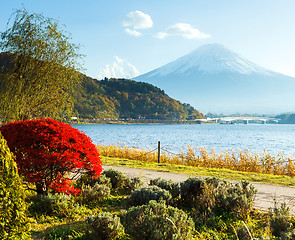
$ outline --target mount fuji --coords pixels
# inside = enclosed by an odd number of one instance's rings
[[[276,72],[265,69],[218,44],[208,44],[200,47],[194,51],[174,61],[152,71],[134,78],[133,80],[151,83],[162,89],[170,96],[179,100],[190,104],[202,112],[227,113],[277,113],[295,111],[295,78],[290,77]]]

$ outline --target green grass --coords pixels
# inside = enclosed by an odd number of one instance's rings
[[[285,176],[281,175],[261,174],[249,172],[236,171],[232,170],[225,169],[205,168],[188,166],[184,165],[176,165],[161,163],[160,164],[152,162],[145,162],[133,160],[116,158],[106,157],[102,157],[102,163],[106,165],[122,166],[125,167],[146,169],[165,172],[181,173],[186,174],[193,176],[206,176],[211,177],[215,176],[223,179],[234,180],[247,180],[253,182],[258,182],[272,184],[287,186],[295,186],[295,177]]]

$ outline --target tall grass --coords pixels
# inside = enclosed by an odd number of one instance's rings
[[[109,157],[125,158],[126,159],[137,160],[145,162],[157,162],[158,160],[158,156],[157,149],[140,149],[134,146],[132,147],[128,147],[124,145],[122,148],[119,143],[116,145],[97,145],[97,148],[99,152],[102,156]],[[183,164],[182,158],[181,160],[178,155],[169,154],[165,152],[161,152],[161,162],[164,163],[179,164]]]
[[[167,151],[161,151],[161,163],[179,164],[198,167],[213,168],[220,168],[240,171],[279,175],[295,176],[295,159],[292,159],[292,155],[288,156],[284,156],[281,152],[273,157],[267,150],[260,154],[258,153],[252,153],[248,150],[235,151],[231,149],[229,150],[217,152],[213,149],[209,151],[204,147],[195,148],[189,145],[188,145],[185,151],[181,150],[178,155]],[[97,147],[99,152],[102,156],[122,158],[147,162],[158,162],[158,154],[156,149],[140,149],[134,146],[130,147],[125,146],[121,147],[119,143],[116,145],[98,145]]]

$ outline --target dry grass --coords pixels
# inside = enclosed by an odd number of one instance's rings
[[[223,152],[221,151],[217,153],[213,150],[209,151],[204,147],[198,148],[194,148],[188,145],[185,151],[181,150],[179,154],[174,154],[164,151],[161,152],[161,163],[178,164],[190,166],[207,168],[228,169],[237,171],[252,172],[257,173],[278,175],[295,176],[295,159],[292,159],[292,156],[285,156],[281,153],[275,156],[271,156],[269,152],[265,151],[261,154],[256,153],[252,153],[248,150],[241,151],[227,150]],[[120,147],[119,143],[116,145],[110,145],[106,146],[102,145],[97,146],[99,152],[102,156],[109,157],[125,158],[126,159],[137,160],[145,162],[158,162],[158,154],[156,149],[141,149],[134,147]]]

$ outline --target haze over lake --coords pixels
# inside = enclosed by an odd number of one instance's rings
[[[119,143],[123,146],[124,144],[129,147],[135,146],[141,148],[146,148],[156,149],[158,141],[161,141],[161,147],[177,154],[181,148],[185,151],[187,144],[196,148],[204,145],[209,151],[213,148],[217,151],[229,149],[237,150],[242,150],[249,149],[250,152],[256,153],[260,153],[267,149],[272,155],[281,152],[287,155],[295,152],[295,125],[283,124],[255,124],[221,125],[217,124],[199,125],[162,125],[158,124],[144,125],[92,125],[72,125],[87,134],[95,144],[102,144],[106,145]]]

